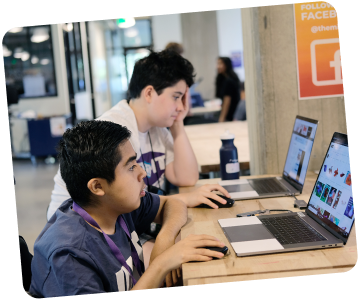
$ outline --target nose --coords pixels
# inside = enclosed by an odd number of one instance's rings
[[[185,100],[179,99],[181,100],[177,101],[178,102],[177,105],[176,111],[183,111],[184,110],[183,101]],[[184,96],[185,98],[185,95]]]
[[[138,177],[138,180],[141,181],[147,176],[147,174],[145,170],[141,167],[140,168],[140,173]]]

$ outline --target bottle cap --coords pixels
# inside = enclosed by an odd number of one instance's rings
[[[221,140],[230,140],[235,138],[234,134],[230,133],[229,130],[226,130],[220,137]]]

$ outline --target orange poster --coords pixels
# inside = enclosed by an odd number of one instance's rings
[[[343,96],[343,84],[340,53],[339,39],[336,10],[329,3],[323,2],[306,3],[294,4],[296,40],[298,80],[299,90],[299,99],[307,99],[311,98]]]

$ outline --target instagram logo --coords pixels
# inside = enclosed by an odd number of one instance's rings
[[[333,38],[331,39],[324,39],[316,40],[312,41],[310,47],[311,51],[310,55],[311,57],[312,81],[314,85],[319,86],[323,86],[334,85],[343,83],[341,61],[339,45],[339,38]],[[330,76],[330,78],[324,78],[320,75],[324,72]],[[321,62],[319,65],[317,62],[317,58],[321,57]]]

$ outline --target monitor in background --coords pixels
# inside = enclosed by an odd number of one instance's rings
[[[286,160],[283,172],[283,177],[292,182],[303,186],[305,179],[308,167],[310,157],[318,124],[318,121],[313,120],[303,117],[297,116],[295,122],[290,143]]]
[[[8,106],[13,104],[17,104],[19,100],[18,90],[17,89],[15,85],[11,84],[6,84],[7,102]]]

